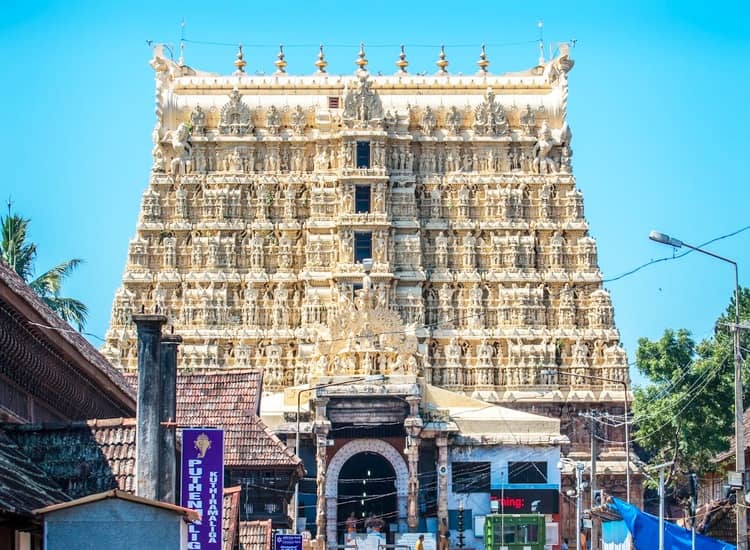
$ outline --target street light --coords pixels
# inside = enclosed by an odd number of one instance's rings
[[[315,385],[311,387],[298,390],[297,397],[296,419],[295,452],[301,459],[300,446],[300,424],[301,394],[308,392],[315,391],[329,387],[351,384],[361,382],[383,381],[386,377],[382,375],[373,375],[343,380],[324,384]],[[293,530],[295,534],[297,533],[299,506],[298,500],[299,498],[299,479],[295,485],[293,514]]]
[[[626,466],[626,498],[628,503],[630,503],[631,482],[630,467],[630,446],[629,427],[628,390],[626,381],[614,379],[588,374],[582,374],[559,368],[553,369],[545,369],[540,373],[544,375],[564,374],[613,383],[622,384],[624,392],[624,414],[625,436]],[[596,483],[594,477],[596,473],[592,472],[592,482]],[[593,506],[593,492],[592,494],[592,508]],[[592,461],[595,459],[592,456]],[[592,438],[594,437],[592,432]]]
[[[734,370],[735,382],[734,386],[735,408],[735,443],[736,469],[743,477],[743,490],[744,488],[745,462],[744,449],[744,432],[743,417],[744,409],[742,399],[741,359],[740,346],[740,315],[739,306],[740,300],[738,274],[738,267],[735,261],[706,250],[691,245],[662,233],[651,231],[648,237],[653,241],[678,248],[683,247],[699,252],[730,264],[734,267],[735,299],[735,322],[733,326],[734,354]],[[742,499],[737,497],[736,528],[737,549],[742,550],[747,550],[747,526],[746,513],[742,504]]]
[[[557,465],[558,469],[562,471],[564,463],[574,467],[576,478],[576,550],[581,550],[581,526],[582,504],[582,497],[584,486],[582,479],[582,475],[585,465],[579,461],[574,461],[566,457],[561,457]]]

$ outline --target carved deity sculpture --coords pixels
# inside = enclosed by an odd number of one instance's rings
[[[290,123],[293,130],[295,134],[299,136],[303,135],[306,128],[306,116],[304,111],[301,106],[298,105],[293,112],[290,117]]]
[[[477,135],[491,135],[500,136],[508,133],[509,127],[503,106],[498,102],[495,101],[495,95],[491,88],[487,88],[484,100],[475,108],[473,129]]]
[[[439,269],[445,269],[448,265],[448,237],[441,231],[435,238],[435,267]]]
[[[273,105],[269,107],[269,108],[266,114],[266,124],[267,130],[269,134],[274,135],[278,134],[281,124],[281,114],[277,108]]]
[[[558,230],[550,237],[549,254],[549,264],[553,269],[564,267],[564,246],[565,240]]]
[[[475,250],[477,239],[472,234],[464,235],[463,242],[463,251],[462,255],[463,259],[463,269],[472,270],[476,268],[476,250]]]
[[[171,145],[174,153],[174,155],[170,163],[170,172],[172,176],[176,177],[184,175],[190,172],[190,163],[192,147],[189,141],[190,133],[190,129],[188,125],[184,123],[180,123],[175,131],[167,132],[164,140]]]
[[[383,116],[383,110],[382,103],[378,94],[372,90],[372,83],[369,81],[367,73],[362,73],[359,77],[355,89],[349,89],[344,98],[344,105],[343,118],[346,124],[351,126],[355,123],[366,123],[372,120],[382,120]]]
[[[432,134],[437,122],[436,116],[431,107],[427,106],[424,111],[421,118],[420,125],[423,133],[428,136]]]
[[[206,114],[198,104],[193,111],[190,116],[192,126],[192,130],[194,134],[199,135],[205,134],[206,118]]]
[[[225,134],[242,136],[251,133],[253,129],[250,108],[242,102],[242,97],[237,87],[231,92],[229,100],[222,108],[220,114],[219,130],[221,134]]]
[[[551,203],[554,189],[552,185],[546,182],[541,188],[539,192],[539,217],[544,220],[549,220],[552,216],[552,207]]]
[[[250,268],[256,270],[263,269],[264,265],[264,238],[260,235],[256,233],[250,241]]]
[[[293,265],[293,241],[286,235],[282,235],[279,240],[278,253],[278,266],[282,269],[290,269]]]
[[[463,116],[459,110],[453,105],[446,116],[446,126],[449,130],[452,135],[457,135],[460,131],[463,120]]]
[[[460,346],[457,342],[455,338],[451,338],[449,344],[445,347],[446,367],[460,367],[461,365],[460,359],[462,350]]]
[[[296,191],[294,185],[290,184],[285,188],[284,195],[284,218],[288,220],[293,220],[296,218],[297,206],[297,200]]]
[[[173,236],[169,236],[164,238],[163,242],[164,250],[164,267],[171,268],[176,267],[177,263],[176,242],[178,241]]]
[[[555,144],[552,137],[551,131],[546,121],[544,121],[539,132],[538,138],[533,150],[534,158],[532,164],[532,172],[539,174],[549,174],[557,172],[557,165],[554,159],[550,155],[552,149]]]
[[[458,201],[457,210],[458,216],[462,218],[466,218],[470,217],[471,192],[469,188],[465,186],[461,186],[458,191]]]
[[[438,219],[442,217],[442,210],[441,206],[442,202],[442,194],[441,190],[439,186],[435,186],[430,192],[430,217],[433,219]]]

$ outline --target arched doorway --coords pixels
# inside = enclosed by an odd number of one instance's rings
[[[349,517],[356,517],[356,530],[360,533],[365,532],[368,519],[372,517],[382,521],[383,527],[382,531],[389,541],[390,524],[398,522],[398,514],[396,488],[396,476],[394,468],[381,454],[366,451],[354,455],[346,461],[340,471],[338,481],[338,506],[337,539],[340,543]]]
[[[336,545],[338,538],[336,533],[343,532],[347,518],[339,510],[339,480],[340,474],[350,458],[363,453],[376,454],[383,458],[391,467],[395,475],[396,515],[391,523],[397,523],[405,529],[406,525],[408,483],[408,468],[406,462],[397,450],[390,444],[378,439],[364,438],[350,441],[341,447],[331,459],[326,470],[325,492],[326,498],[326,537],[329,547]],[[337,528],[340,521],[341,529]],[[358,477],[362,477],[361,472]]]

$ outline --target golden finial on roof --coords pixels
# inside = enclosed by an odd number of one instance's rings
[[[486,75],[488,71],[487,69],[491,62],[487,60],[486,50],[484,44],[482,44],[481,48],[480,59],[476,62],[480,69],[478,74],[482,75]]]
[[[317,74],[325,74],[328,63],[325,59],[323,49],[323,44],[321,44],[319,51],[318,58],[314,65],[318,68]]]
[[[245,73],[244,69],[247,63],[244,59],[243,47],[240,43],[234,64],[237,69],[235,72],[237,74]]]
[[[359,70],[366,71],[366,65],[369,63],[365,56],[364,43],[360,43],[360,49],[358,55],[358,59],[354,62],[359,68]]]
[[[283,44],[279,44],[279,51],[277,55],[278,60],[273,63],[278,68],[275,74],[279,75],[280,74],[286,74],[286,66],[289,64],[285,60],[285,56],[283,50]]]
[[[409,64],[406,58],[405,49],[403,43],[400,47],[400,51],[399,58],[395,63],[399,70],[397,74],[408,74],[406,69]]]
[[[441,44],[441,50],[439,55],[439,59],[436,63],[439,69],[438,75],[447,75],[448,73],[446,69],[449,64],[446,58],[444,44]]]

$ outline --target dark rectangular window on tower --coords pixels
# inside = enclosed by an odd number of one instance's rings
[[[360,263],[365,259],[372,258],[372,233],[368,232],[355,232],[354,237],[354,249],[355,263]]]
[[[547,483],[547,462],[508,462],[508,482],[512,484],[543,484]]]
[[[356,141],[356,168],[370,168],[370,143],[367,141]]]
[[[355,185],[355,213],[366,213],[370,212],[371,194],[371,185]]]

